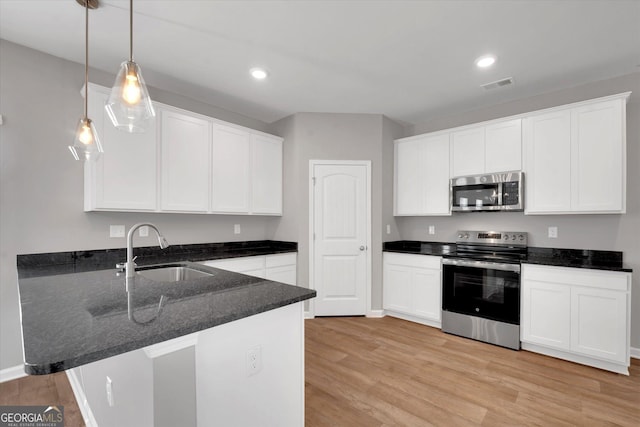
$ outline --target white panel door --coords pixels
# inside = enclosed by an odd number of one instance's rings
[[[251,212],[255,214],[267,214],[282,215],[282,178],[283,162],[282,139],[275,137],[269,137],[262,135],[252,135],[251,160]]]
[[[525,213],[567,212],[571,210],[571,118],[570,109],[526,118],[524,122],[525,168],[526,173],[525,180],[526,189],[525,194]]]
[[[522,286],[521,325],[521,341],[532,343],[563,350],[569,350],[571,346],[571,329],[570,324],[571,302],[571,290],[570,286],[527,279],[523,277]]]
[[[89,114],[93,121],[105,151],[95,163],[85,162],[85,168],[95,168],[95,173],[90,185],[95,186],[92,190],[93,203],[88,204],[88,210],[99,209],[130,210],[154,210],[158,208],[156,185],[157,159],[156,123],[155,119],[144,133],[130,133],[118,130],[112,124],[104,108],[108,95],[90,89]]]
[[[395,142],[395,169],[394,173],[395,181],[395,196],[394,215],[414,215],[423,213],[423,202],[424,196],[422,192],[423,189],[422,178],[424,168],[421,162],[422,140],[413,140],[409,141]]]
[[[408,266],[384,263],[383,296],[383,309],[390,310],[410,314],[412,314],[412,280],[413,268]]]
[[[623,100],[615,100],[576,108],[572,110],[572,128],[571,139],[572,153],[571,164],[572,186],[572,210],[580,212],[599,211],[609,211],[618,212],[623,210],[623,191],[625,174],[620,172],[625,169],[623,153],[622,114],[622,106]]]
[[[422,212],[431,215],[450,215],[450,182],[449,178],[450,164],[450,153],[449,134],[426,138],[422,143],[422,151],[419,159],[423,175],[421,179],[422,185],[424,189],[422,199]]]
[[[318,294],[315,301],[315,315],[364,315],[366,311],[366,288],[368,280],[367,264],[368,238],[368,215],[367,208],[370,195],[367,166],[360,164],[314,164],[313,169],[314,182],[312,217],[314,239],[313,260],[313,284]]]
[[[521,119],[515,119],[486,126],[485,131],[485,172],[489,173],[519,170],[522,170],[522,138]]]
[[[291,285],[296,285],[297,277],[296,278],[297,272],[295,265],[287,265],[289,266],[284,266],[267,268],[265,278],[269,280],[275,281]]]
[[[452,150],[453,162],[452,177],[481,174],[485,171],[485,127],[482,126],[452,133]]]
[[[414,268],[412,275],[412,283],[413,293],[412,297],[413,311],[415,315],[439,322],[441,321],[441,271],[437,270],[420,268]]]
[[[211,210],[215,212],[236,213],[250,213],[250,163],[251,143],[250,134],[246,131],[229,126],[217,125],[214,129],[212,141],[212,203]]]
[[[161,134],[162,156],[162,170],[161,205],[163,211],[184,211],[207,212],[209,202],[209,170],[210,148],[210,122],[199,118],[168,110],[161,110],[162,127]]]
[[[628,296],[626,292],[614,291],[582,287],[573,287],[571,301],[571,322],[572,326],[571,343],[572,351],[600,358],[624,363],[628,363],[627,320],[627,300]]]

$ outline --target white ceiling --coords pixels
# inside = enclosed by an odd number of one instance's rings
[[[544,1],[509,0],[503,1],[466,0],[382,1],[238,1],[138,0],[134,2],[134,57],[142,67],[147,84],[187,95],[269,123],[296,112],[378,113],[412,124],[436,116],[465,111],[616,76],[640,71],[640,0]],[[77,62],[84,63],[84,9],[73,0],[0,0],[0,38]],[[90,65],[115,74],[120,62],[128,57],[128,0],[100,0],[100,8],[90,12]],[[496,54],[498,61],[490,70],[477,70],[473,60],[486,53]],[[516,84],[486,92],[479,85],[512,76]],[[267,81],[254,81],[247,72],[253,66],[264,66],[271,74]]]

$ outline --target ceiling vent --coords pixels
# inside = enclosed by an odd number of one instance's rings
[[[489,83],[480,86],[486,90],[496,89],[497,88],[507,86],[513,84],[513,79],[512,77],[508,77],[500,80]]]

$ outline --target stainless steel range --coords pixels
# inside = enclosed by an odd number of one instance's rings
[[[527,232],[473,231],[458,231],[456,252],[443,259],[443,298],[442,331],[514,349],[520,349],[520,261],[526,257],[527,249]]]

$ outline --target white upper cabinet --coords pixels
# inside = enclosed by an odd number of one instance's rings
[[[212,170],[212,203],[211,208],[212,212],[233,213],[248,213],[250,199],[250,166],[251,140],[248,132],[230,126],[217,125],[214,130],[212,142],[213,151]]]
[[[525,214],[605,213],[624,213],[626,209],[626,136],[625,128],[626,100],[630,94],[626,93],[570,106],[564,106],[545,113],[533,115],[525,119],[524,130],[526,189]]]
[[[625,135],[623,135],[623,127],[625,104],[621,98],[616,100],[578,107],[571,111],[571,155],[572,210],[583,212],[625,212],[625,192],[626,176]]]
[[[208,121],[170,110],[160,110],[161,122],[162,174],[161,210],[166,211],[182,211],[207,212],[209,205],[210,125]]]
[[[485,146],[484,142],[485,138],[485,128],[483,127],[468,129],[451,133],[452,169],[452,177],[482,174],[485,170]]]
[[[449,134],[441,134],[432,136],[426,135],[421,137],[395,141],[394,196],[394,214],[398,216],[403,215],[450,215],[449,176]]]
[[[89,84],[91,92],[89,111],[106,151],[98,161],[85,163],[85,210],[136,211],[273,215],[282,215],[283,143],[282,138],[228,123],[195,113],[154,102],[157,116],[145,133],[131,134],[116,130],[111,124],[104,109],[109,89]]]
[[[571,165],[570,111],[566,110],[532,116],[525,119],[524,126],[525,162],[525,211],[529,213],[570,211],[571,205]]]
[[[114,210],[153,211],[157,209],[157,190],[156,183],[157,161],[156,126],[155,119],[145,133],[129,133],[118,130],[112,125],[104,107],[108,96],[108,91],[89,84],[89,115],[92,119],[105,151],[96,162],[85,162],[85,210]]]
[[[521,170],[522,166],[522,119],[514,119],[485,126],[485,173],[489,173]]]
[[[251,171],[251,212],[255,214],[265,214],[280,215],[282,214],[283,152],[283,143],[282,138],[259,134],[252,134]]]
[[[522,140],[521,119],[518,118],[460,130],[451,132],[452,170],[451,177],[474,175],[490,173],[521,170],[522,164]]]

